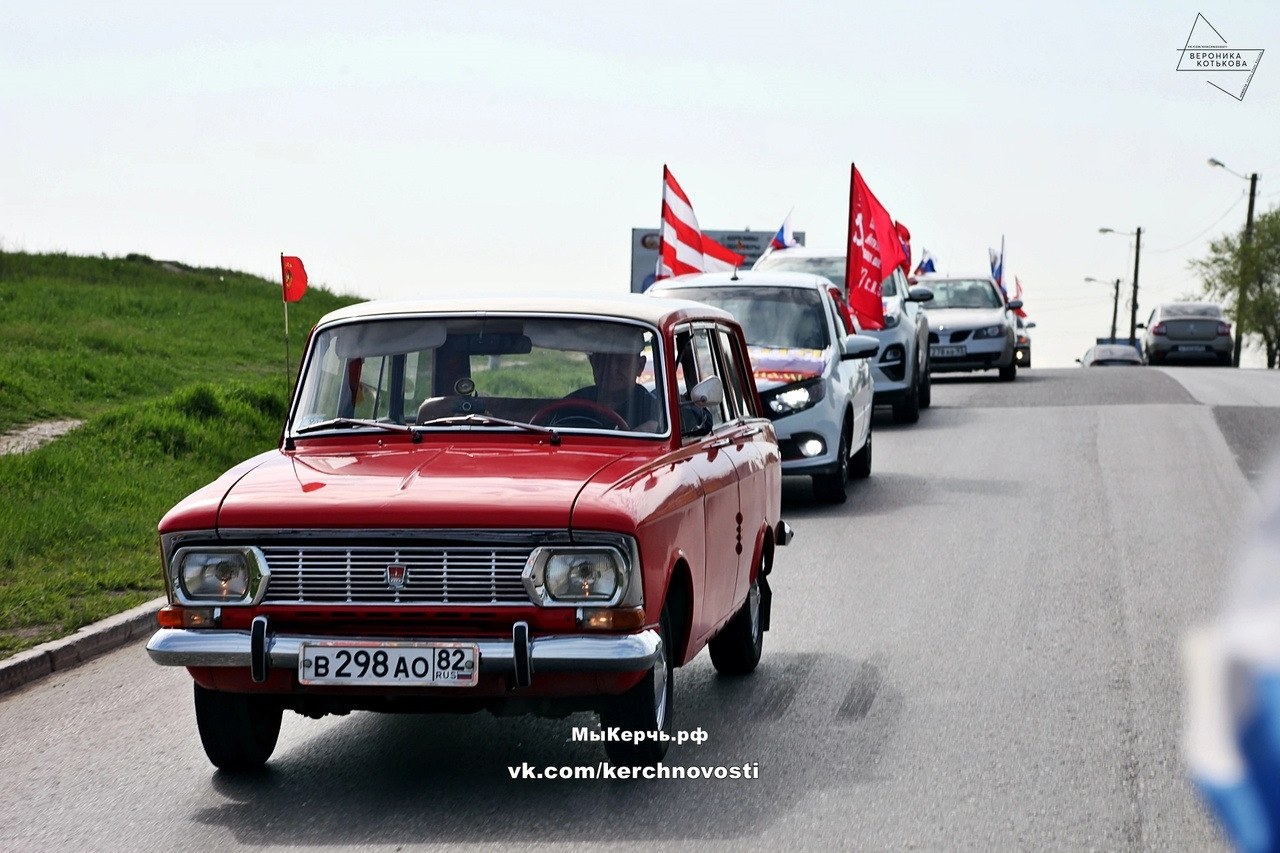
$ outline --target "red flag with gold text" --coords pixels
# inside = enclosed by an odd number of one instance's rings
[[[904,253],[893,218],[875,197],[854,165],[851,169],[850,204],[846,272],[846,287],[849,305],[854,312],[862,328],[872,330],[884,329],[884,318],[882,296],[882,282],[898,266],[904,262]]]

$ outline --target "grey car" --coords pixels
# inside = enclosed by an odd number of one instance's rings
[[[1226,321],[1219,304],[1199,302],[1175,302],[1159,304],[1152,312],[1147,322],[1139,327],[1143,329],[1142,348],[1144,362],[1151,365],[1172,364],[1211,364],[1231,366],[1233,349],[1231,324]]]
[[[1017,342],[1016,315],[1014,311],[1022,306],[1021,300],[1008,300],[991,277],[975,276],[959,277],[921,276],[918,281],[932,290],[933,298],[930,307],[930,365],[934,373],[948,372],[998,370],[1001,381],[1015,380],[1018,366],[1015,357]]]

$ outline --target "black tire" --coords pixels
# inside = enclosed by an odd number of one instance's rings
[[[763,645],[763,627],[761,621],[761,591],[758,578],[752,585],[742,606],[722,630],[709,644],[710,657],[716,670],[725,675],[745,675],[755,670],[761,658]]]
[[[831,473],[811,475],[814,498],[825,503],[842,503],[846,501],[850,465],[849,446],[851,442],[850,427],[847,420],[841,434],[837,455],[836,470]]]
[[[866,479],[871,475],[872,467],[872,446],[873,433],[870,414],[869,412],[866,440],[862,448],[851,457],[850,468],[850,476],[854,479]]]
[[[917,370],[910,388],[906,396],[892,405],[892,416],[895,423],[902,424],[913,424],[919,421],[921,405],[920,388],[921,380],[920,371]]]
[[[999,369],[999,376],[1000,380],[1010,382],[1016,380],[1017,370],[1017,364],[1012,362],[1007,366]]]
[[[921,409],[928,409],[931,405],[931,369],[927,359],[921,374],[919,398],[919,405]]]
[[[599,715],[602,727],[609,729],[615,727],[623,731],[651,733],[662,732],[669,736],[673,733],[674,687],[670,620],[668,608],[664,605],[659,622],[661,642],[659,657],[640,682],[621,695],[612,697],[601,707]],[[652,766],[660,762],[667,752],[669,740],[655,739],[651,735],[633,742],[605,740],[605,751],[611,762],[619,765]]]
[[[207,756],[216,767],[226,771],[246,771],[261,768],[270,757],[277,743],[283,715],[283,707],[271,697],[254,694],[229,693],[205,689],[196,682],[194,689],[196,720],[201,740]]]

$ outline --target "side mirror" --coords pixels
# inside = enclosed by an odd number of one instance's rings
[[[927,302],[934,300],[934,295],[931,289],[924,286],[916,286],[910,288],[908,292],[908,300],[916,302]]]
[[[1033,322],[1028,322],[1024,324],[1024,328],[1031,329],[1036,327],[1036,322],[1032,321]]]
[[[1021,299],[1014,299],[1009,301],[1007,307],[1011,310],[1015,310],[1023,308],[1023,303]]]
[[[842,360],[873,358],[879,351],[880,344],[879,340],[868,335],[854,334],[845,337],[842,343]]]
[[[713,420],[708,408],[722,404],[724,395],[722,379],[713,375],[696,384],[689,392],[690,401],[680,402],[680,428],[682,437],[698,437],[711,433],[713,428]]]
[[[1137,329],[1145,329],[1146,327],[1147,326],[1143,323],[1137,323],[1136,326]]]

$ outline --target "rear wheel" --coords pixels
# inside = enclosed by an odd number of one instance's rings
[[[812,475],[813,490],[815,498],[823,502],[832,503],[841,503],[847,499],[847,484],[849,477],[850,465],[849,446],[851,442],[851,433],[847,420],[840,437],[835,470],[831,473]]]
[[[215,766],[225,771],[242,771],[258,769],[269,759],[276,745],[282,721],[283,707],[271,697],[254,694],[229,693],[209,690],[196,683],[194,687],[197,726],[206,755]]]
[[[744,675],[753,671],[761,660],[764,631],[761,620],[761,590],[758,578],[750,587],[747,597],[742,606],[721,632],[709,644],[710,657],[717,671],[727,675]]]
[[[640,682],[621,695],[610,697],[600,711],[601,725],[606,729],[615,727],[624,731],[652,733],[661,732],[669,737],[673,731],[673,673],[674,669],[669,610],[664,603],[659,622],[660,645],[658,657]],[[616,740],[605,740],[605,752],[612,763],[623,765],[656,765],[666,754],[669,741],[651,735],[630,741]]]

